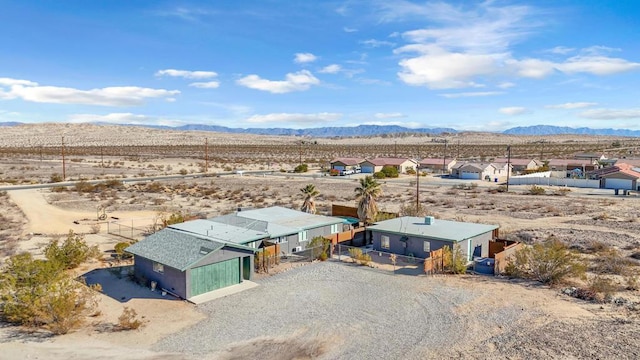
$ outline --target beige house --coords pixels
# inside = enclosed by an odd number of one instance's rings
[[[331,161],[330,163],[331,169],[334,169],[339,171],[348,170],[354,169],[360,165],[360,163],[364,161],[364,159],[360,158],[348,158],[344,157],[346,158],[337,158]]]
[[[511,165],[513,173],[518,174],[524,173],[526,171],[530,171],[535,170],[543,166],[543,164],[540,160],[532,159],[510,158],[512,159],[504,158],[496,158],[492,163],[501,166],[507,165],[507,161]]]
[[[506,163],[502,165],[490,163],[481,163],[463,162],[465,163],[460,163],[454,166],[452,170],[452,176],[462,179],[486,180],[493,181],[498,178],[507,176],[508,168]]]
[[[398,171],[398,173],[406,173],[410,169],[415,170],[418,162],[412,159],[404,158],[375,158],[373,159],[367,159],[360,163],[362,173],[373,173],[381,171],[384,166],[391,166],[395,167]]]
[[[420,160],[419,165],[421,171],[425,171],[433,173],[442,173],[444,168],[444,173],[451,173],[453,167],[455,166],[457,162],[455,159],[433,158],[427,158]]]
[[[640,168],[634,166],[629,164],[617,162],[615,166],[604,168],[591,173],[592,178],[600,179],[600,188],[612,189],[635,190],[640,191]]]

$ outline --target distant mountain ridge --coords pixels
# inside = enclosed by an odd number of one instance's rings
[[[225,133],[244,134],[267,135],[324,137],[358,137],[386,135],[400,133],[416,133],[440,135],[448,133],[452,135],[461,131],[451,128],[411,128],[395,125],[362,125],[351,127],[328,127],[297,129],[287,128],[233,128],[215,125],[189,124],[176,127],[157,125],[123,124],[117,124],[121,126],[130,126],[145,127],[168,130],[189,131],[208,131]],[[511,128],[498,133],[509,135],[536,135],[540,136],[547,135],[598,135],[613,136],[640,137],[640,130],[618,129],[594,129],[586,127],[576,128],[547,125],[533,125],[535,126],[517,127]],[[0,122],[0,126],[16,126],[26,124],[17,122]],[[116,125],[109,123],[92,123],[98,125]]]

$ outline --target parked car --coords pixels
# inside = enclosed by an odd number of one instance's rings
[[[341,173],[342,176],[354,174],[355,173],[354,170],[348,169],[344,170]]]

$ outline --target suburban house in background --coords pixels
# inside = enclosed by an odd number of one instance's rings
[[[428,258],[431,252],[446,246],[452,246],[457,243],[469,261],[476,257],[487,257],[489,253],[489,243],[492,239],[497,237],[498,226],[436,219],[430,216],[424,217],[410,217],[406,216],[378,222],[366,228],[372,235],[373,250],[423,258]]]
[[[342,232],[345,219],[312,214],[276,206],[267,208],[238,211],[230,214],[208,219],[199,219],[171,225],[128,247],[126,251],[134,255],[134,273],[137,278],[155,282],[160,287],[185,299],[251,279],[254,267],[254,253],[265,247],[276,245],[282,253],[289,254],[304,250],[311,239],[318,236],[324,237]]]
[[[601,153],[578,153],[574,155],[574,159],[583,160],[588,160],[593,163],[597,163],[599,161],[608,159],[606,155]]]
[[[587,171],[592,171],[599,168],[598,161],[596,160],[565,159],[564,159],[552,159],[548,161],[548,166],[550,171],[561,171],[566,172],[568,178],[577,173],[581,173],[583,176]]]
[[[492,181],[497,178],[507,176],[508,170],[509,169],[506,163],[501,165],[498,164],[488,163],[462,162],[464,163],[459,163],[453,166],[452,171],[452,176],[462,179],[487,180]]]
[[[535,159],[527,159],[513,158],[509,159],[505,158],[495,158],[492,163],[498,165],[502,166],[507,164],[507,163],[511,164],[513,174],[521,174],[527,171],[533,171],[543,166],[543,162]]]
[[[611,189],[634,190],[640,191],[640,167],[635,167],[629,164],[617,162],[615,166],[605,168],[596,170],[590,173],[588,177],[595,179],[599,179],[601,188]]]
[[[415,160],[407,158],[375,158],[373,159],[367,159],[360,163],[362,173],[373,173],[381,171],[384,166],[391,166],[395,167],[398,171],[398,173],[406,173],[408,169],[415,170],[418,163]]]
[[[214,290],[240,283],[244,280],[251,280],[253,272],[253,260],[255,249],[227,241],[229,237],[224,240],[212,237],[207,237],[189,233],[173,228],[165,228],[128,247],[126,251],[134,255],[134,276],[147,284],[155,283],[158,289],[163,289],[184,299],[188,299]],[[250,237],[263,237],[267,234],[250,234]]]
[[[330,168],[336,170],[340,171],[349,170],[353,170],[359,166],[366,159],[358,158],[348,158],[336,158],[330,162]]]
[[[444,168],[444,173],[451,173],[452,167],[458,162],[454,159],[436,158],[426,158],[419,161],[419,166],[421,171],[425,171],[433,173],[442,173]]]

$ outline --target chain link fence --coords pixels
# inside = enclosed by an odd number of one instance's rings
[[[272,252],[264,250],[256,253],[254,261],[255,271],[259,273],[268,273],[272,271],[272,269],[279,267],[287,267],[287,265],[293,265],[297,263],[311,262],[318,259],[323,251],[322,245],[317,247],[310,248],[290,254],[285,255],[283,254],[275,254]]]
[[[398,274],[417,275],[424,274],[424,263],[425,259],[412,256],[408,256],[379,251],[364,247],[355,247],[338,244],[334,247],[333,258],[343,262],[354,263]]]

